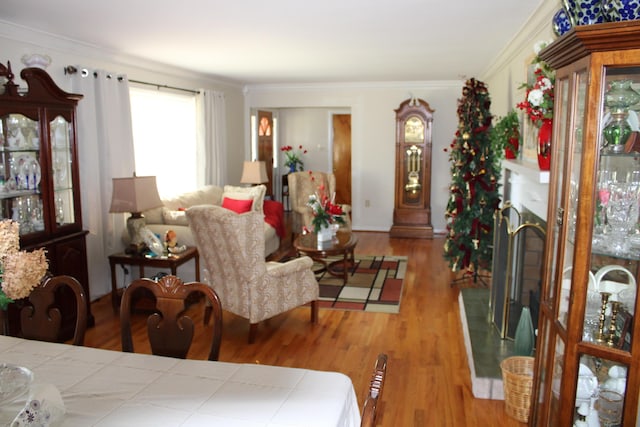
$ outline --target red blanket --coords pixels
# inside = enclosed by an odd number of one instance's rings
[[[264,200],[263,208],[265,217],[265,222],[273,227],[276,231],[277,235],[282,239],[285,235],[284,213],[283,204],[277,201],[271,200]]]

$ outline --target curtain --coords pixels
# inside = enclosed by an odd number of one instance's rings
[[[198,185],[224,185],[226,181],[226,110],[224,92],[201,89],[197,98],[198,129],[197,134],[198,141],[197,154],[197,168],[199,172]]]
[[[78,72],[71,75],[73,93],[83,94],[84,98],[78,103],[78,146],[83,226],[90,232],[87,236],[87,253],[89,269],[89,278],[91,298],[95,299],[111,292],[110,275],[107,260],[108,255],[122,250],[121,236],[125,226],[125,216],[121,214],[109,214],[112,189],[112,178],[131,176],[135,170],[128,81],[126,77],[99,70],[92,70],[78,66]]]

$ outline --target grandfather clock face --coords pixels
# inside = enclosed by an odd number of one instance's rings
[[[425,140],[425,123],[419,116],[411,116],[405,121],[404,128],[404,159],[405,181],[404,188],[405,192],[404,196],[407,203],[420,202],[424,170],[422,166]]]

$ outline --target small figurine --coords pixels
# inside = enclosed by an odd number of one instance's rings
[[[176,232],[172,230],[168,230],[165,234],[165,243],[167,248],[173,248],[178,245],[177,244],[177,234]]]

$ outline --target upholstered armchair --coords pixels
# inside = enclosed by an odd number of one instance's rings
[[[313,214],[311,208],[308,206],[309,196],[318,192],[319,187],[323,184],[328,196],[334,194],[336,186],[336,181],[334,173],[315,172],[303,171],[288,174],[288,180],[291,208],[293,220],[292,229],[294,234],[299,234],[305,226],[310,230],[313,228],[312,223]],[[351,230],[351,221],[350,216],[351,206],[346,204],[341,204],[342,208],[345,213],[345,224],[340,227]]]
[[[296,258],[284,263],[265,262],[264,253],[264,216],[256,212],[250,212],[239,214],[219,206],[203,205],[189,208],[186,214],[197,247],[208,277],[205,278],[217,293],[224,309],[249,320],[249,343],[254,342],[259,322],[311,302],[311,321],[316,324],[317,318],[319,287],[311,268],[313,263],[309,257]]]

